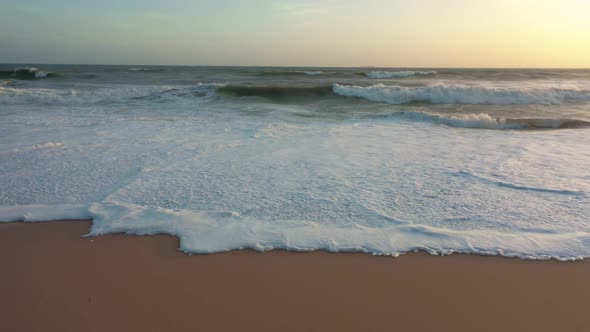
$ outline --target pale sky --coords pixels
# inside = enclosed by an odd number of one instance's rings
[[[309,66],[449,67],[590,67],[590,0],[276,0],[95,0],[0,0],[0,63],[131,64]]]

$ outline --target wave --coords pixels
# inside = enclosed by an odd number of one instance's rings
[[[590,101],[590,90],[577,88],[529,87],[495,87],[439,84],[429,86],[415,87],[392,86],[380,84],[369,86],[350,86],[334,84],[333,89],[334,93],[343,96],[363,98],[372,101],[393,104],[405,104],[419,102],[437,104],[483,104],[498,105],[521,104],[561,104],[575,102],[585,102]]]
[[[325,72],[319,71],[304,71],[303,73],[306,75],[320,75],[324,73]]]
[[[235,85],[224,83],[200,83],[190,86],[161,86],[123,85],[117,88],[79,89],[58,89],[22,88],[5,83],[0,85],[0,103],[8,104],[28,102],[33,103],[80,103],[104,101],[122,101],[132,99],[150,99],[176,97],[189,98],[193,97],[198,98],[209,97],[214,95],[234,97],[259,97],[277,101],[287,101],[318,100],[334,97],[354,97],[376,102],[400,105],[414,103],[449,104],[475,104],[499,105],[522,104],[544,104],[551,105],[586,102],[590,101],[590,90],[577,88],[529,87],[486,87],[480,86],[446,85],[441,84],[430,86],[409,87],[378,84],[370,86],[349,86],[337,84],[312,86],[282,85]],[[550,127],[550,124],[543,125],[540,121],[530,125]],[[568,126],[578,126],[568,122]]]
[[[216,88],[218,93],[238,97],[261,97],[273,100],[280,100],[292,98],[319,98],[333,95],[332,86],[328,85],[324,86],[258,86],[236,85],[227,85]]]
[[[135,100],[163,100],[170,99],[174,100],[190,98],[193,99],[205,99],[214,95],[217,87],[221,86],[221,84],[196,84],[198,85],[187,87],[159,86],[123,86],[116,88],[86,89],[56,89],[34,88],[30,89],[7,87],[0,86],[0,104],[39,104],[43,105],[48,104],[83,105],[101,103],[110,103],[127,102]]]
[[[364,73],[364,75],[370,78],[376,79],[399,78],[418,76],[430,76],[438,73],[435,71],[399,71],[395,72],[381,71],[373,71]]]
[[[150,71],[150,69],[149,68],[139,67],[132,67],[127,69],[129,70],[127,71],[132,71],[136,72],[141,71]]]
[[[264,86],[230,85],[222,83],[200,83],[192,86],[156,86],[124,85],[117,88],[83,89],[56,89],[34,88],[21,88],[6,86],[0,86],[0,104],[19,104],[26,103],[49,104],[62,104],[71,105],[90,104],[104,102],[121,102],[137,100],[141,100],[192,99],[205,99],[216,95],[234,97],[259,97],[277,101],[285,100],[302,99],[316,100],[330,96],[334,96],[331,85],[321,86]]]
[[[83,79],[94,79],[98,77],[98,75],[90,73],[86,74],[82,74],[75,76],[76,78]]]
[[[322,71],[315,71],[311,70],[307,71],[303,70],[286,70],[288,71],[282,70],[284,71],[275,71],[253,72],[244,72],[244,73],[257,75],[268,76],[290,76],[292,75],[297,76],[306,75],[311,76],[315,76],[327,74],[326,72]]]
[[[410,252],[420,250],[433,255],[446,255],[454,253],[471,253],[485,255],[498,255],[528,259],[554,259],[562,261],[580,260],[590,256],[589,234],[585,232],[574,232],[554,233],[525,231],[513,234],[500,231],[480,230],[451,230],[406,222],[377,226],[344,225],[303,220],[287,220],[279,222],[246,218],[235,212],[220,212],[181,210],[142,206],[126,203],[112,202],[74,205],[46,205],[0,206],[0,222],[17,221],[21,220],[30,222],[65,219],[93,219],[92,227],[86,236],[97,236],[114,233],[122,233],[140,235],[168,234],[180,238],[180,250],[184,252],[204,254],[249,248],[259,251],[278,249],[297,251],[327,250],[333,252],[359,252],[377,255],[397,256]]]
[[[34,67],[19,67],[21,68],[16,68],[12,70],[0,70],[0,78],[24,79],[29,80],[45,78],[50,77],[57,77],[61,76],[57,73],[51,72],[46,72]]]
[[[485,113],[448,116],[423,112],[404,111],[390,114],[388,116],[402,117],[410,120],[435,123],[460,128],[487,129],[512,130],[558,129],[590,128],[590,122],[577,119],[558,119],[536,118],[509,118],[493,117]]]
[[[13,85],[11,86],[18,85],[18,81],[10,79],[6,80],[3,80],[0,84],[0,85],[4,86]]]

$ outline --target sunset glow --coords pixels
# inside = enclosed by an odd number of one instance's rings
[[[1,62],[67,63],[225,65],[352,66],[423,67],[590,67],[590,2],[583,0],[494,0],[425,0],[403,1],[380,0],[358,1],[347,0],[299,1],[236,0],[204,1],[175,0],[171,1],[83,1],[61,0],[54,1],[24,0],[16,2],[0,0],[0,58]]]

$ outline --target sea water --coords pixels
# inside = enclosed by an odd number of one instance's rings
[[[133,234],[171,234],[179,237],[181,250],[191,253],[210,253],[244,248],[302,250],[354,251],[393,256],[420,249],[436,255],[457,252],[510,256],[533,259],[574,260],[590,256],[590,70],[413,69],[371,68],[300,68],[23,65],[1,65],[0,74],[0,221],[94,218],[89,235],[123,232]]]

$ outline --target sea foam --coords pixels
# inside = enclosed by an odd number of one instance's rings
[[[107,103],[130,102],[143,99],[190,98],[194,99],[210,97],[213,96],[217,87],[223,86],[223,84],[200,84],[189,86],[123,86],[115,88],[81,89],[19,88],[0,86],[0,104],[24,104],[53,105],[84,105],[102,103]]]
[[[562,104],[572,102],[581,102],[590,101],[590,89],[579,88],[529,87],[510,87],[476,86],[438,83],[429,86],[415,87],[393,86],[380,84],[369,86],[351,86],[334,84],[333,89],[335,93],[344,96],[363,98],[372,101],[393,104],[404,104],[414,102],[422,102],[436,104],[488,104],[499,105],[522,104]]]
[[[10,222],[17,221],[34,222],[58,220],[64,220],[87,219],[91,218],[88,205],[84,204],[57,204],[53,205],[30,205],[8,206],[0,206],[0,222]]]
[[[243,249],[262,251],[277,249],[300,251],[324,250],[334,252],[361,252],[375,255],[398,256],[408,252],[420,250],[435,255],[446,255],[454,253],[473,253],[485,255],[499,255],[532,259],[578,260],[590,256],[590,233],[528,233],[514,234],[492,231],[457,231],[407,223],[380,226],[342,225],[301,220],[284,221],[278,222],[271,220],[254,220],[246,218],[235,212],[215,212],[180,210],[147,207],[123,203],[95,203],[90,206],[80,205],[35,205],[11,207],[0,207],[0,221],[36,221],[93,218],[93,224],[87,236],[95,236],[117,233],[140,235],[166,234],[176,236],[180,239],[180,251],[201,254]]]
[[[428,122],[447,125],[452,127],[482,129],[506,129],[510,130],[523,129],[552,129],[575,128],[586,128],[590,127],[590,122],[577,119],[556,119],[534,118],[509,118],[493,117],[486,113],[477,113],[457,115],[448,115],[411,111],[403,111],[390,114],[395,117],[401,117],[412,120]]]

